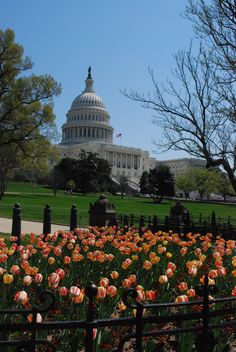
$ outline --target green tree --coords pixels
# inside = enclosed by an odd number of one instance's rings
[[[56,196],[59,189],[64,188],[65,180],[64,181],[64,176],[61,170],[57,169],[58,168],[53,168],[50,173],[48,179],[48,184],[51,186],[54,196]]]
[[[202,200],[204,196],[208,197],[210,192],[216,192],[218,188],[219,177],[217,171],[209,169],[199,168],[193,168],[192,171],[192,177],[194,185],[195,190],[198,191],[201,199]]]
[[[227,174],[220,172],[218,174],[217,191],[219,193],[223,196],[225,202],[226,200],[226,196],[229,195],[235,194],[235,193],[229,180],[227,176]]]
[[[141,178],[140,179],[139,185],[140,189],[140,193],[143,194],[149,194],[150,189],[149,180],[149,173],[146,171],[145,170],[142,174]]]
[[[161,164],[157,166],[156,167],[156,168],[150,170],[149,175],[150,195],[155,203],[160,203],[164,197],[165,196],[172,196],[175,194],[174,187],[174,181],[173,176],[170,171],[168,166],[166,166]]]
[[[6,146],[3,146],[0,150],[0,200],[3,198],[8,181],[14,176],[14,169],[16,168],[17,158],[12,145],[10,148]]]
[[[92,192],[97,192],[104,189],[106,182],[109,182],[109,180],[111,169],[106,161],[98,157],[98,153],[86,152],[82,150],[77,161],[76,166],[76,179],[75,179],[77,187],[84,194]]]
[[[64,179],[64,183],[63,188],[64,188],[67,181],[74,180],[75,182],[76,176],[76,172],[78,160],[71,158],[64,158],[60,160],[60,161],[54,168],[62,173]]]
[[[15,158],[14,168],[22,164],[28,159],[35,163],[47,159],[51,146],[51,142],[57,137],[57,133],[55,123],[55,117],[53,113],[53,97],[59,94],[61,90],[60,85],[49,75],[45,75],[37,76],[33,74],[30,75],[27,71],[32,68],[32,63],[29,58],[23,56],[24,52],[23,47],[15,42],[15,36],[13,30],[7,29],[5,32],[0,29],[0,153],[3,153],[8,147],[8,155],[12,152],[16,154],[9,157],[8,171],[11,169],[11,160]],[[0,180],[1,184],[5,184],[7,180]],[[26,71],[27,73],[24,77]]]
[[[183,191],[186,199],[190,196],[189,195],[190,192],[195,190],[194,186],[195,188],[194,182],[192,176],[192,169],[188,169],[187,171],[177,177],[175,181],[175,184],[177,188]]]
[[[67,182],[65,186],[65,189],[70,192],[74,191],[76,189],[76,185],[74,181],[75,180],[71,180],[67,181]]]
[[[123,199],[125,194],[129,192],[129,180],[127,176],[123,175],[119,175],[117,178],[119,183],[118,189],[121,195],[122,200]]]

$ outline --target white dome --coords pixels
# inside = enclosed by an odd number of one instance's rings
[[[112,143],[113,139],[113,128],[110,123],[110,117],[106,109],[101,97],[97,95],[93,88],[93,80],[91,74],[91,68],[89,67],[87,79],[85,81],[85,88],[83,92],[74,99],[70,108],[67,114],[67,121],[62,127],[62,144],[73,143],[82,143],[92,141],[99,141],[105,143]]]
[[[100,96],[99,96],[94,92],[90,92],[84,91],[84,92],[75,98],[72,103],[71,108],[72,109],[78,109],[81,107],[90,107],[94,106],[95,107],[99,107],[105,109],[105,106]]]

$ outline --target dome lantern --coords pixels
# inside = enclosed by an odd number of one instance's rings
[[[86,80],[85,81],[85,91],[84,89],[83,93],[90,92],[94,93],[93,86],[93,80],[91,74],[91,66],[89,66],[88,71],[88,75]]]

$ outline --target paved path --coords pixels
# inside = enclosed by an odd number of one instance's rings
[[[38,234],[41,234],[43,230],[43,224],[42,222],[38,222],[24,221],[22,219],[21,224],[21,230],[22,234],[28,233],[32,233],[31,232]],[[11,233],[12,229],[12,219],[4,218],[0,218],[0,233]],[[52,224],[51,227],[51,231],[53,232],[59,230],[69,230],[69,226],[67,226]]]

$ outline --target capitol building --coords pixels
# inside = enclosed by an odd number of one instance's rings
[[[113,143],[113,136],[114,130],[110,121],[110,116],[101,97],[96,94],[93,87],[93,81],[91,73],[91,69],[89,66],[88,75],[85,81],[85,90],[73,100],[71,107],[67,113],[66,117],[66,121],[62,126],[62,139],[61,143],[57,145],[61,159],[66,158],[72,158],[77,159],[82,150],[88,152],[97,153],[99,157],[106,160],[111,168],[111,176],[115,181],[122,175],[126,176],[130,182],[137,185],[143,172],[155,168],[159,162],[155,158],[150,157],[149,152],[138,148],[117,145]],[[169,160],[160,162],[169,166],[171,171],[175,177],[184,172],[187,167],[191,166],[204,167],[205,163],[196,159],[181,158],[181,159]]]
[[[114,130],[110,121],[110,116],[101,97],[96,94],[93,87],[93,81],[91,73],[91,68],[89,68],[84,91],[74,99],[70,108],[66,116],[66,121],[62,127],[62,140],[58,147],[61,158],[78,158],[81,151],[97,153],[99,157],[107,160],[111,169],[111,174],[115,179],[122,175],[128,176],[129,180],[138,183],[141,176],[144,171],[148,171],[156,166],[156,159],[149,157],[149,152],[141,149],[117,145],[113,143],[113,136]]]

